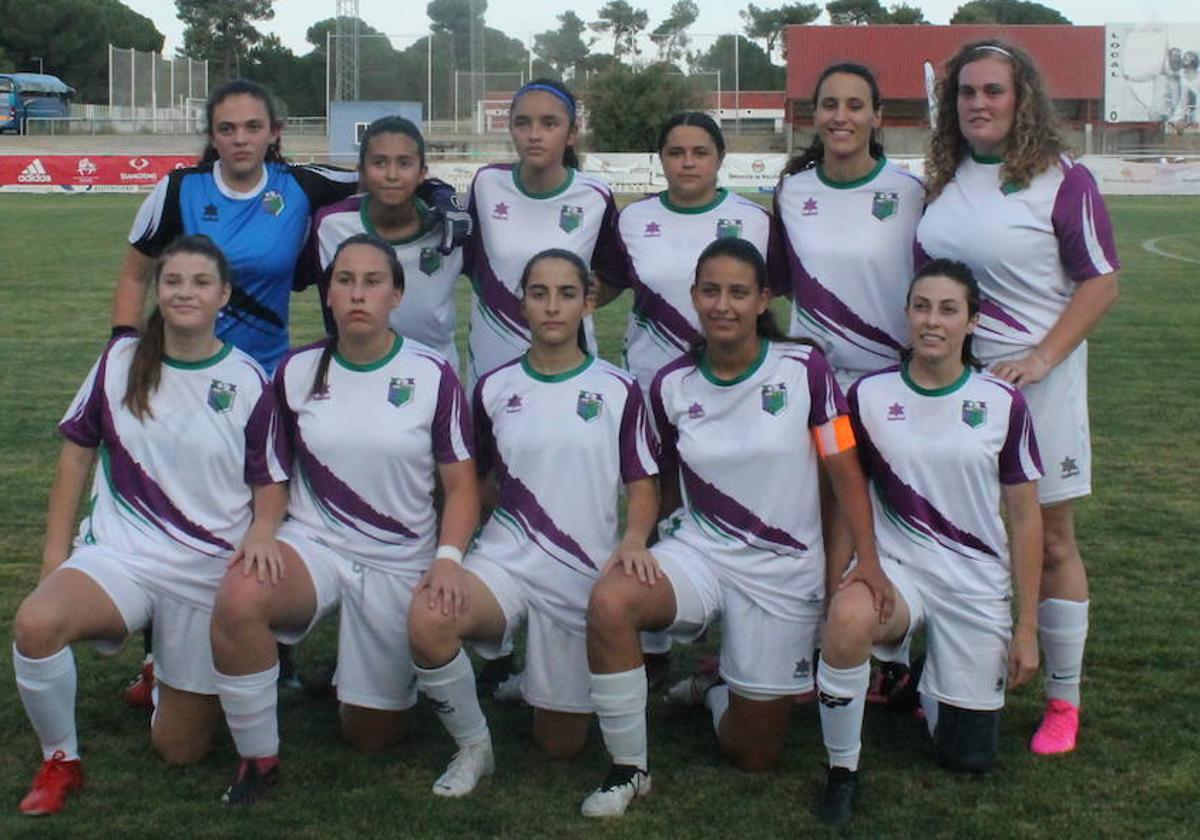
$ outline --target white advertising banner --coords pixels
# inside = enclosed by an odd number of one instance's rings
[[[1105,120],[1110,123],[1129,122],[1166,122],[1180,130],[1196,127],[1200,116],[1200,23],[1157,23],[1149,24],[1111,23],[1106,25],[1106,58],[1104,100]]]

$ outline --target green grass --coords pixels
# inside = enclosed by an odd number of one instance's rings
[[[657,793],[617,824],[596,824],[577,816],[578,801],[603,776],[607,760],[595,730],[582,756],[564,765],[543,760],[531,744],[529,710],[487,707],[500,763],[497,776],[466,801],[435,801],[428,788],[452,752],[451,743],[427,708],[418,709],[406,744],[385,756],[359,756],[339,740],[335,704],[327,699],[285,697],[280,708],[286,778],[273,802],[246,813],[229,813],[216,803],[236,760],[224,734],[206,762],[186,770],[166,769],[151,752],[145,716],[119,704],[118,692],[135,671],[141,645],[135,642],[113,660],[76,645],[80,674],[78,718],[90,784],[60,817],[34,822],[15,813],[39,755],[10,676],[9,626],[16,607],[36,582],[46,499],[59,443],[54,426],[107,336],[112,287],[138,197],[123,196],[46,196],[0,195],[4,277],[0,284],[0,395],[0,508],[5,526],[0,533],[0,837],[149,835],[334,837],[379,835],[531,837],[771,837],[822,832],[808,812],[824,778],[817,715],[813,706],[796,709],[783,766],[766,776],[735,772],[719,755],[706,712],[680,714],[654,703],[650,712],[650,746]],[[1125,198],[1110,201],[1124,263],[1122,300],[1091,341],[1091,385],[1096,495],[1078,506],[1078,531],[1092,582],[1092,626],[1084,685],[1085,705],[1080,749],[1068,757],[1035,760],[1024,747],[1041,709],[1038,689],[1015,692],[1003,723],[1001,767],[985,779],[959,778],[935,768],[918,723],[872,710],[867,719],[862,800],[853,831],[863,836],[1190,837],[1200,833],[1200,684],[1192,673],[1200,632],[1192,599],[1200,586],[1196,549],[1200,326],[1195,264],[1152,255],[1139,246],[1143,240],[1170,235],[1160,246],[1179,256],[1200,257],[1197,199]],[[603,354],[617,360],[629,296],[596,317]],[[296,299],[295,339],[316,337],[320,322],[313,297]],[[325,627],[297,653],[302,667],[332,653],[332,628]],[[684,674],[695,654],[681,649],[674,668]]]

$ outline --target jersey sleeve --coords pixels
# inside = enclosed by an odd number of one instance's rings
[[[659,437],[659,471],[661,475],[676,475],[678,471],[678,430],[670,421],[666,412],[662,394],[663,380],[662,371],[653,381],[650,390],[650,408]]]
[[[478,213],[476,191],[479,178],[479,172],[477,172],[472,181],[468,194],[468,200],[467,211],[471,218],[472,226],[472,233],[469,239],[462,249],[463,261],[462,272],[468,276],[473,276],[473,267],[477,249],[482,248],[482,230]]]
[[[287,399],[286,380],[291,355],[285,357],[276,369],[271,384],[274,407],[279,427],[279,435],[275,438],[276,458],[291,467],[297,429],[297,416]]]
[[[1052,213],[1052,221],[1058,242],[1059,256],[1067,274],[1075,281],[1083,281],[1095,277],[1114,273],[1120,268],[1111,220],[1102,197],[1092,175],[1083,165],[1077,163],[1068,167],[1057,194]]]
[[[442,464],[454,463],[470,459],[474,454],[474,437],[464,391],[449,363],[443,360],[438,362],[440,374],[437,402],[434,414],[432,432],[433,453],[436,461]]]
[[[658,442],[650,425],[649,418],[640,389],[635,382],[627,382],[626,386],[627,392],[619,433],[620,468],[623,483],[628,484],[657,474],[659,470],[658,459]]]
[[[869,479],[871,475],[869,454],[874,448],[867,430],[862,422],[859,401],[859,389],[862,379],[853,383],[849,389],[846,398],[848,415],[851,429],[854,437],[860,465],[864,474]]]
[[[66,439],[83,447],[94,448],[100,446],[102,430],[101,426],[104,397],[104,383],[109,353],[113,344],[110,344],[94,364],[76,394],[58,426],[59,433]]]
[[[792,284],[784,242],[784,231],[777,189],[773,202],[773,209],[770,215],[767,252],[764,256],[767,264],[769,285],[774,295],[779,296],[791,297],[793,293]]]
[[[158,183],[139,208],[128,237],[130,245],[145,256],[156,257],[174,239],[184,233],[180,205],[180,193],[184,171],[176,170]]]
[[[245,447],[244,479],[247,485],[258,486],[284,482],[290,477],[291,461],[290,444],[283,429],[273,386],[263,378],[260,393],[244,430]]]
[[[291,165],[291,173],[309,201],[310,207],[314,210],[336,202],[353,195],[357,191],[358,177],[357,171],[315,164]]]
[[[805,364],[810,395],[810,411],[808,422],[809,428],[818,428],[832,421],[837,417],[849,413],[846,401],[834,377],[831,369],[823,353],[813,347]]]
[[[472,400],[472,417],[476,449],[476,461],[478,474],[484,476],[491,472],[495,461],[496,451],[496,444],[491,420],[486,411],[483,398],[484,385],[489,381],[486,376],[476,383]]]
[[[605,210],[592,256],[591,267],[594,272],[606,281],[610,278],[617,278],[616,282],[618,285],[626,269],[626,263],[617,225],[617,208],[611,192],[605,192]]]
[[[1012,399],[1009,415],[1009,427],[1005,442],[999,454],[999,473],[1001,484],[1018,484],[1040,479],[1044,474],[1031,416],[1024,397],[1020,391],[1014,388],[1010,392]]]
[[[620,212],[618,212],[613,240],[613,247],[617,249],[617,256],[609,262],[608,272],[602,276],[603,281],[612,288],[622,290],[630,288],[633,269],[632,259],[620,230]]]

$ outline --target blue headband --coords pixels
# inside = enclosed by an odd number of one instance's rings
[[[555,87],[540,83],[532,82],[524,85],[514,94],[512,102],[514,105],[519,98],[526,93],[533,91],[540,91],[549,93],[556,97],[566,106],[570,121],[574,122],[576,118],[576,106],[570,95]]]

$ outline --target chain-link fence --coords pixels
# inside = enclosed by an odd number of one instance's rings
[[[209,81],[207,62],[186,57],[166,58],[154,53],[113,47],[109,45],[108,107],[106,112],[93,109],[92,120],[106,118],[122,126],[113,130],[143,131],[197,131],[203,129],[203,104],[207,97]]]

